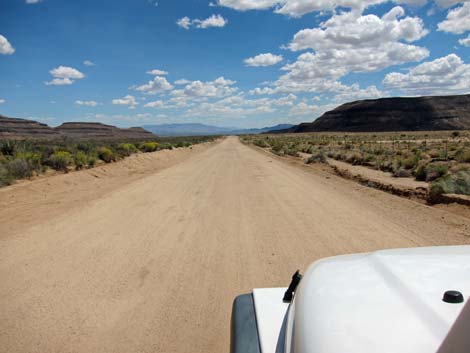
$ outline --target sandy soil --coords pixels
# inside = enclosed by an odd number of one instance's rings
[[[293,166],[240,143],[237,138],[227,138],[220,143],[194,150],[185,157],[174,155],[175,164],[166,168],[156,167],[169,162],[153,161],[155,171],[132,180],[132,166],[119,177],[101,177],[115,186],[105,192],[96,189],[95,178],[87,176],[91,171],[69,174],[66,179],[55,177],[17,185],[0,193],[0,351],[5,352],[227,352],[229,348],[229,330],[231,303],[235,295],[263,286],[285,286],[296,269],[304,269],[312,261],[325,256],[385,248],[470,243],[470,220],[447,212],[369,188],[320,171]],[[80,192],[90,193],[84,199]]]
[[[98,199],[116,191],[132,182],[182,162],[199,151],[205,150],[211,147],[215,142],[196,144],[190,148],[183,148],[133,155],[117,163],[107,164],[90,169],[66,174],[50,171],[52,175],[42,175],[33,180],[22,180],[9,187],[0,188],[0,240],[4,235],[20,232],[27,228],[60,216],[77,208],[86,207]]]

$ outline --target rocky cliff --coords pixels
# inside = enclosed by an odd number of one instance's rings
[[[303,123],[283,132],[343,131],[348,132],[399,131],[410,131],[419,130],[423,131],[438,130],[461,130],[470,129],[470,95],[457,95],[453,96],[437,96],[402,98],[386,98],[370,100],[362,100],[344,104],[331,111],[327,112],[311,123]]]
[[[141,139],[151,139],[157,137],[150,132],[139,127],[127,128],[124,129],[109,125],[91,122],[75,122],[65,123],[53,129],[47,125],[31,120],[4,117],[0,115],[0,139],[4,138],[13,139],[55,139],[68,138],[84,140],[89,139],[97,140],[98,139],[114,140]]]

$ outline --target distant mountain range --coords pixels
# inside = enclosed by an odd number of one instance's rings
[[[455,130],[470,130],[470,94],[465,95],[384,98],[369,100],[363,100],[347,103],[327,112],[317,119],[309,123],[302,123],[293,127],[276,131],[276,133],[291,133],[327,131],[350,132],[410,131]]]
[[[11,118],[0,115],[0,138],[34,138],[51,139],[60,138],[89,139],[113,139],[117,140],[134,139],[151,139],[157,136],[191,136],[214,135],[234,135],[268,133],[290,133],[327,131],[348,132],[412,131],[451,130],[470,130],[470,94],[465,95],[412,97],[398,97],[356,101],[344,104],[324,114],[313,122],[296,125],[284,124],[261,128],[245,129],[229,127],[220,127],[195,123],[150,125],[146,125],[142,127],[122,128],[95,122],[66,122],[56,128],[31,120]]]
[[[116,140],[139,139],[151,139],[156,137],[154,134],[139,127],[127,128],[120,128],[110,125],[94,122],[68,122],[54,128],[42,123],[36,121],[16,118],[10,118],[0,115],[0,138],[17,139],[26,139],[30,138],[41,139],[53,139],[70,138],[78,140],[90,139],[99,140]]]
[[[149,125],[142,127],[122,128],[97,122],[66,122],[55,128],[33,120],[15,118],[11,118],[0,115],[0,138],[17,139],[26,139],[30,138],[41,139],[52,139],[71,138],[79,140],[87,139],[104,140],[149,139],[153,139],[157,136],[187,136],[220,135],[254,134],[289,128],[295,126],[288,124],[280,124],[275,126],[255,129],[243,129],[224,127],[219,127],[201,124],[177,124]]]
[[[279,125],[261,128],[244,129],[227,127],[220,127],[196,123],[182,123],[180,124],[171,124],[149,125],[144,125],[143,128],[159,136],[192,136],[215,135],[232,135],[251,134],[255,134],[273,131],[275,130],[288,129],[295,125],[289,124],[279,124]]]

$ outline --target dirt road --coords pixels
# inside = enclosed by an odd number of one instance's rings
[[[29,213],[18,204],[17,211],[29,216],[28,226],[22,225],[21,219],[6,216],[10,210],[4,206],[0,211],[0,352],[14,352],[192,352],[228,352],[230,311],[233,297],[256,286],[286,286],[294,269],[304,269],[311,261],[325,256],[393,247],[470,243],[470,220],[325,174],[289,165],[264,152],[242,145],[237,138],[228,138],[220,143],[194,153],[177,164],[116,188],[114,192],[98,193],[94,200],[88,199],[80,207],[52,213],[25,203]],[[75,197],[71,185],[69,191],[60,197]],[[54,176],[47,182],[54,185]],[[38,221],[32,226],[31,219]]]

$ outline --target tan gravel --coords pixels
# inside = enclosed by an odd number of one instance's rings
[[[110,177],[114,188],[82,198],[78,193],[96,186],[86,172],[73,173],[74,184],[66,184],[59,176],[17,185],[0,193],[0,352],[193,352],[228,352],[230,313],[233,297],[254,287],[287,285],[293,270],[304,269],[312,261],[325,256],[394,247],[470,243],[470,221],[462,217],[356,184],[329,174],[293,166],[242,144],[234,136],[211,146],[194,150],[183,158],[173,155],[178,162],[165,168],[156,167],[139,178],[128,177],[132,167],[117,178]],[[46,197],[49,189],[52,195],[45,204],[34,193]],[[4,199],[14,191],[17,196],[9,203]],[[14,205],[14,214],[8,206]]]

